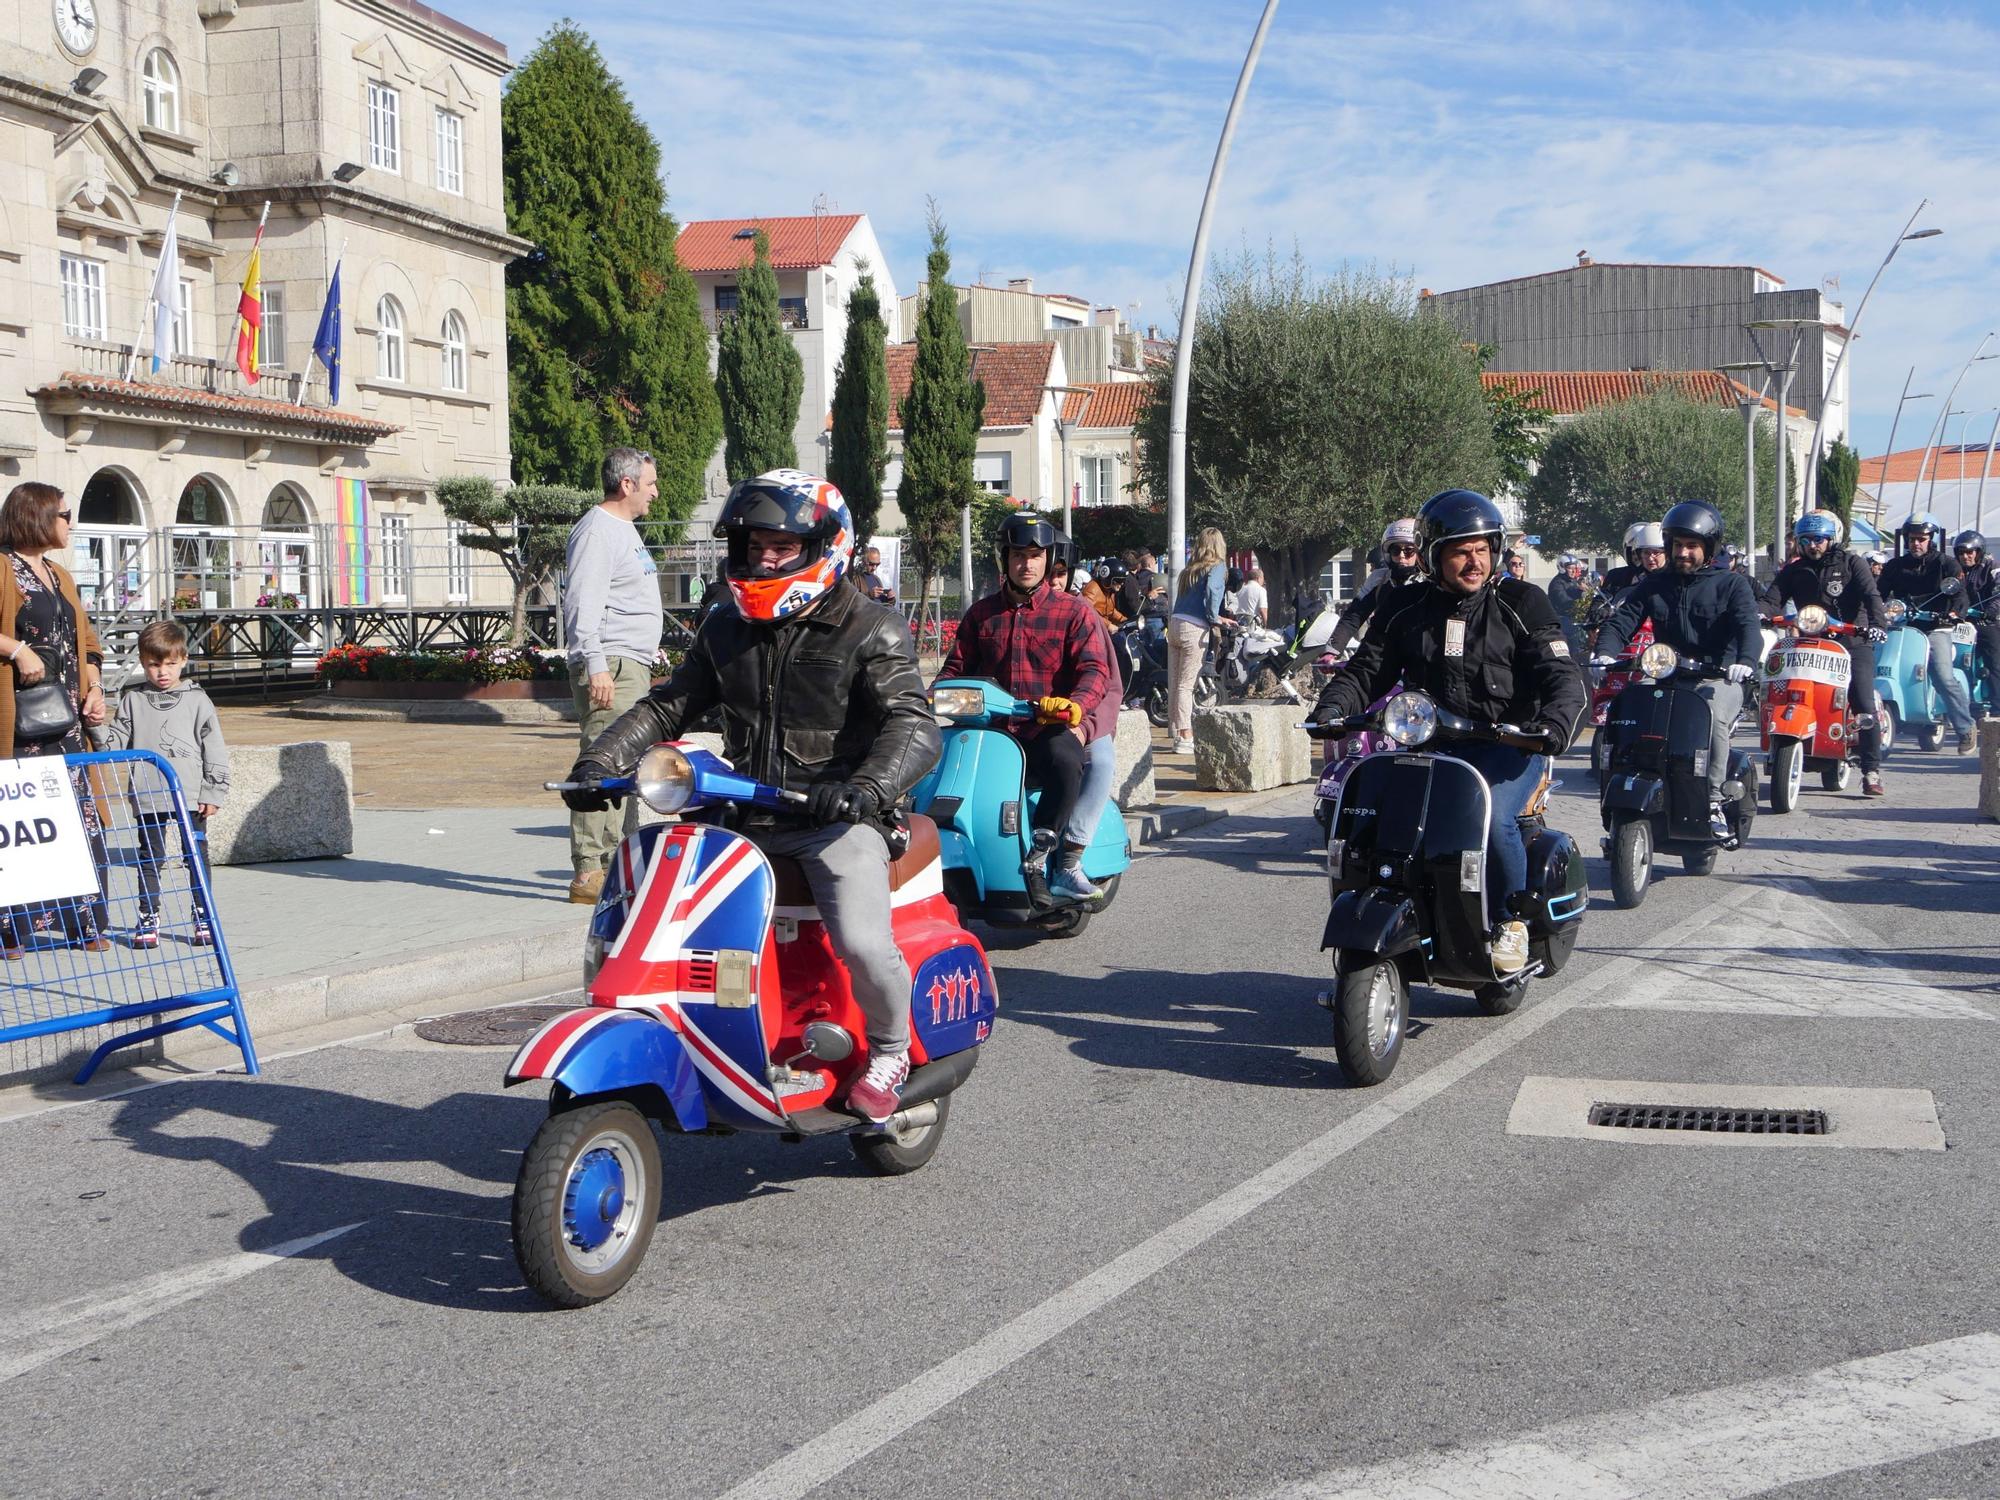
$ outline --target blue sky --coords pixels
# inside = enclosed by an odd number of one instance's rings
[[[1916,390],[1943,391],[1986,330],[2000,327],[2000,201],[1991,176],[2000,125],[2000,4],[1800,7],[1533,0],[1410,7],[1288,0],[1279,10],[1231,158],[1212,248],[1297,248],[1320,271],[1368,262],[1438,290],[1572,265],[1579,249],[1598,259],[1760,264],[1797,287],[1837,278],[1850,315],[1895,232],[1923,197],[1942,237],[1906,246],[1881,282],[1850,358],[1860,447],[1879,452],[1907,369],[1917,366]],[[564,13],[593,33],[662,143],[672,212],[685,219],[810,212],[816,195],[871,217],[902,292],[922,274],[925,194],[937,197],[952,233],[955,278],[1021,276],[1170,327],[1217,130],[1260,7],[1258,0],[1006,0],[690,1],[661,5],[446,0],[447,8],[501,37],[519,58]],[[2000,407],[2000,360],[1974,368],[1955,405],[1976,410]],[[1918,445],[1937,405],[1910,405],[1896,446]]]

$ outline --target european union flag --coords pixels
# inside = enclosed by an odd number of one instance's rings
[[[341,304],[340,265],[336,263],[323,310],[314,338],[313,349],[315,356],[327,367],[331,403],[337,406],[340,396],[341,331]]]

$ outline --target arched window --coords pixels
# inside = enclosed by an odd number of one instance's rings
[[[178,69],[165,49],[156,48],[147,53],[142,68],[144,121],[147,126],[166,131],[178,131],[180,127],[178,103],[179,87]]]
[[[379,380],[401,382],[405,380],[404,328],[402,309],[392,296],[384,295],[379,299],[376,310],[376,324],[377,376]]]
[[[466,326],[462,318],[454,311],[447,311],[443,321],[441,331],[441,363],[442,385],[445,390],[461,392],[467,390],[467,366],[468,352]]]

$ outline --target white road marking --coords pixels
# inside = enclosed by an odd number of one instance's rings
[[[1727,1500],[2000,1438],[2000,1336],[1985,1333],[1840,1364],[1810,1374],[1755,1381],[1552,1425],[1488,1444],[1328,1473],[1269,1493],[1268,1500],[1541,1500]]]
[[[0,1383],[30,1372],[61,1357],[276,1264],[309,1251],[360,1226],[358,1222],[260,1250],[231,1255],[135,1280],[115,1289],[82,1295],[0,1320]]]
[[[798,1500],[1181,1258],[1603,990],[1628,982],[1651,958],[1620,958],[1503,1022],[1450,1059],[1412,1079],[1238,1185],[807,1442],[727,1491],[722,1500]],[[1661,946],[1676,946],[1754,897],[1759,887],[1738,886],[1727,889],[1711,906],[1658,935]],[[1660,967],[1639,983],[1643,989],[1678,982],[1674,970]]]

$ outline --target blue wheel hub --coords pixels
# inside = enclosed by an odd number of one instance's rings
[[[565,1188],[563,1208],[563,1232],[568,1242],[587,1252],[597,1250],[611,1235],[626,1203],[625,1172],[615,1153],[599,1146],[583,1154],[572,1168]]]

